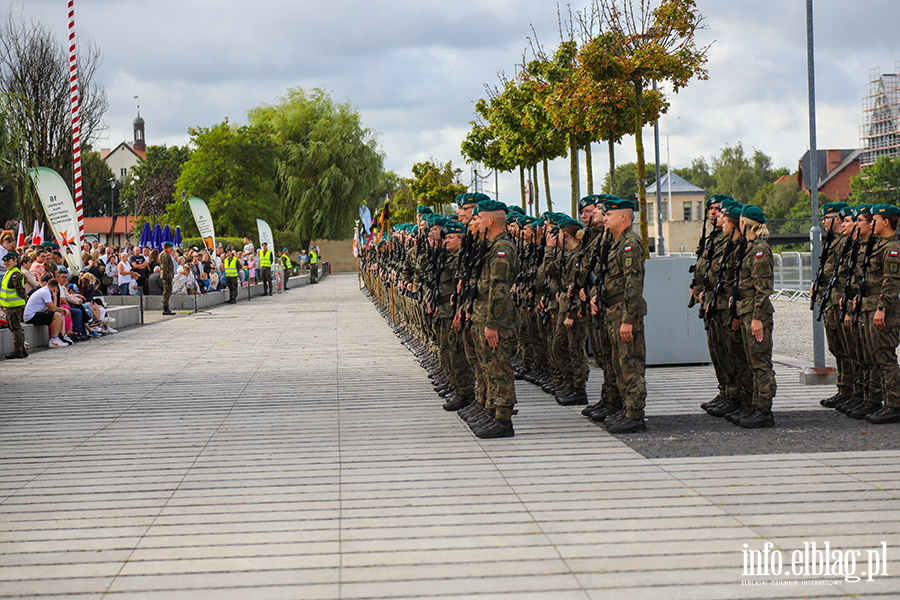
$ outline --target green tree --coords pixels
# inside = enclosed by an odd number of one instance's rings
[[[608,29],[583,46],[578,57],[594,81],[616,81],[622,86],[629,85],[633,88],[634,108],[633,117],[639,181],[640,230],[645,249],[649,249],[645,185],[646,170],[641,132],[644,124],[655,119],[660,115],[649,115],[644,107],[645,88],[654,80],[664,83],[669,81],[675,94],[694,78],[704,79],[708,77],[705,66],[708,47],[698,47],[695,42],[695,33],[701,26],[703,18],[696,8],[694,0],[664,0],[654,9],[649,2],[642,0],[636,16],[632,0],[597,0]],[[668,104],[660,97],[660,112],[667,110]]]
[[[772,183],[783,175],[788,173],[787,168],[773,169],[771,158],[759,150],[755,150],[752,159],[746,156],[740,141],[736,146],[723,148],[719,157],[713,159],[712,164],[713,170],[712,174],[716,182],[713,192],[726,194],[743,203],[747,203],[756,195],[758,190],[766,183]]]
[[[315,89],[308,93],[299,87],[291,89],[276,105],[258,107],[249,112],[250,122],[267,128],[277,144],[276,170],[277,190],[283,201],[283,212],[286,228],[295,232],[305,239],[345,239],[351,236],[359,208],[376,187],[383,168],[383,156],[378,149],[375,131],[363,127],[358,111],[348,103],[336,104],[323,89]]]
[[[274,139],[258,126],[240,126],[229,124],[227,120],[210,128],[201,127],[189,129],[195,149],[188,161],[184,164],[176,185],[176,193],[199,197],[208,204],[214,223],[217,236],[250,237],[255,239],[257,230],[256,218],[265,219],[274,230],[281,225],[281,213],[273,176],[275,171],[276,149]],[[182,202],[172,202],[167,205],[162,221],[174,228],[182,223]],[[186,213],[184,238],[199,235],[191,215]]]
[[[632,162],[617,166],[611,178],[609,173],[604,177],[603,192],[608,194],[612,194],[624,199],[628,199],[637,202],[639,190],[638,177],[638,164]],[[646,185],[652,185],[655,180],[655,168],[654,173],[650,175]],[[667,173],[667,166],[661,163],[660,168],[661,177]]]
[[[21,214],[26,223],[44,215],[39,199],[32,191],[27,172],[29,168],[41,166],[53,169],[72,187],[73,175],[72,117],[70,101],[70,75],[68,50],[54,31],[42,21],[26,21],[24,14],[18,20],[10,6],[0,27],[0,92],[4,106],[0,110],[5,116],[4,134],[14,143],[7,143],[0,166],[5,178],[14,181]],[[103,116],[107,108],[106,92],[94,77],[101,62],[100,50],[93,44],[82,45],[78,57],[79,107],[80,141],[85,148],[104,130]]]
[[[714,189],[716,183],[715,179],[710,173],[709,167],[705,159],[701,157],[693,160],[690,167],[679,169],[673,169],[673,172],[680,176],[689,182],[709,192]]]
[[[433,158],[431,160],[417,163],[412,168],[413,177],[405,180],[413,196],[417,199],[418,203],[429,207],[437,213],[442,214],[444,207],[453,202],[456,196],[466,191],[466,187],[456,182],[451,160],[444,164]]]
[[[760,207],[768,219],[785,219],[806,193],[800,190],[798,182],[794,179],[780,183],[767,183],[760,187],[750,203]]]
[[[886,204],[900,204],[900,159],[891,159],[887,157],[879,157],[875,163],[861,170],[860,174],[851,178],[850,182],[851,194],[854,201],[858,203],[873,204],[877,203]]]
[[[384,206],[385,200],[391,198],[403,187],[403,179],[398,175],[392,171],[382,171],[379,175],[376,183],[370,192],[364,203],[370,210],[373,215],[375,211]]]

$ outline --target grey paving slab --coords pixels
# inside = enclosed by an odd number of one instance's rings
[[[715,386],[711,366],[675,367],[648,370],[650,429],[646,436],[612,436],[525,382],[516,382],[520,408],[513,440],[478,440],[456,416],[443,411],[426,376],[357,286],[355,275],[336,275],[278,296],[130,328],[115,336],[69,349],[35,352],[29,360],[0,365],[0,596],[164,599],[393,598],[586,600],[592,598],[774,598],[897,595],[896,550],[900,542],[900,450],[887,427],[873,435],[817,404],[823,390],[798,385],[796,367],[778,364],[777,410],[797,414],[778,432],[745,432],[726,428],[697,409]],[[888,545],[889,576],[842,586],[744,585],[743,552],[770,542],[783,553],[828,540],[845,551]],[[127,373],[109,372],[107,384],[88,394],[71,386],[68,373],[85,363],[117,364],[136,348],[140,354]],[[35,398],[30,385],[38,377],[59,394]],[[596,396],[603,375],[594,371],[587,390]]]

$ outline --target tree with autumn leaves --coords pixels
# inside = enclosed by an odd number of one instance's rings
[[[563,41],[552,59],[541,57],[518,70],[517,82],[506,85],[532,94],[520,103],[518,114],[514,108],[479,112],[485,123],[473,123],[473,128],[489,126],[491,142],[497,144],[507,161],[521,167],[531,166],[521,160],[522,151],[514,148],[523,129],[539,139],[562,134],[571,161],[579,148],[586,148],[593,142],[603,140],[611,144],[630,134],[635,136],[639,182],[640,230],[644,245],[648,249],[646,202],[646,172],[641,131],[644,126],[666,112],[669,105],[664,92],[652,89],[652,82],[668,83],[676,93],[692,79],[706,79],[707,47],[697,47],[695,36],[703,21],[694,0],[664,0],[654,7],[648,1],[640,0],[636,9],[632,0],[595,0],[594,12],[599,18],[599,32],[578,45],[571,39]],[[529,115],[525,109],[540,105],[548,120],[546,129],[538,130],[526,125]],[[479,154],[464,142],[462,152],[471,160],[480,160]],[[571,168],[573,180],[578,170]],[[577,183],[573,181],[573,200]],[[471,132],[467,142],[476,137]]]

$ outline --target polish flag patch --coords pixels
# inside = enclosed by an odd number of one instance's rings
[[[756,258],[762,258],[764,254],[764,252],[763,251],[760,251],[756,254]]]
[[[889,256],[892,257],[897,257],[898,255],[898,251],[894,250],[893,250],[889,252]]]
[[[504,251],[498,251],[497,256],[498,257],[505,257],[506,255]]]
[[[625,252],[630,252],[632,249],[632,247],[630,246],[626,246],[624,249]]]

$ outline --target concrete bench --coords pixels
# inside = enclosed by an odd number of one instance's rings
[[[117,330],[141,323],[140,308],[136,305],[125,305],[123,306],[108,306],[107,314],[117,320],[111,325]],[[24,324],[23,329],[25,340],[29,348],[47,347],[49,343],[49,327]],[[4,355],[14,350],[14,344],[12,332],[8,328],[0,329],[0,354]]]

